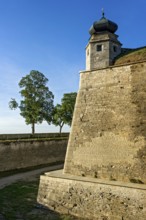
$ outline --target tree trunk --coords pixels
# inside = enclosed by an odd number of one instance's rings
[[[59,132],[61,136],[62,127],[61,125],[59,131]]]
[[[35,133],[35,123],[32,123],[32,135],[36,134]]]
[[[64,124],[64,121],[60,126],[60,129],[59,132],[61,136],[62,129]]]

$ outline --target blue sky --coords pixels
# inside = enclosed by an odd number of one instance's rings
[[[78,90],[79,80],[79,71],[85,69],[85,47],[88,43],[89,35],[88,31],[93,22],[101,18],[101,9],[104,8],[106,17],[118,24],[119,28],[117,32],[119,36],[119,40],[123,43],[123,47],[134,48],[146,45],[146,30],[145,26],[146,16],[146,0],[132,1],[123,0],[121,1],[113,0],[40,0],[0,0],[0,87],[0,133],[27,133],[31,132],[30,126],[25,125],[25,120],[19,114],[19,110],[11,111],[8,107],[8,103],[12,97],[19,101],[20,99],[18,84],[22,77],[29,73],[32,70],[37,70],[43,73],[49,80],[48,86],[55,96],[55,103],[59,103],[64,93],[74,92]],[[36,132],[54,132],[59,130],[55,127],[44,123],[36,126]],[[68,131],[67,125],[62,131]]]

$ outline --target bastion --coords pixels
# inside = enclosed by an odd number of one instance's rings
[[[38,202],[52,209],[62,213],[67,213],[87,219],[108,220],[142,220],[146,219],[146,86],[146,62],[143,60],[128,61],[127,63],[114,65],[118,56],[123,56],[130,51],[120,47],[123,45],[118,41],[118,37],[115,33],[118,27],[115,23],[105,18],[104,13],[100,21],[94,22],[90,30],[90,39],[86,49],[86,70],[80,73],[80,84],[75,107],[72,125],[67,150],[64,168],[63,170],[47,173],[41,176],[38,197]]]

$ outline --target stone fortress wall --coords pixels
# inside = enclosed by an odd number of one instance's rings
[[[117,24],[105,18],[103,10],[101,19],[93,23],[89,31],[90,35],[90,39],[86,49],[86,71],[82,71],[80,75],[80,86],[76,102],[72,125],[65,161],[64,170],[47,173],[40,178],[40,183],[38,197],[38,202],[52,209],[62,213],[69,213],[73,215],[92,220],[142,220],[146,219],[146,85],[146,62],[139,62],[131,63],[119,66],[114,66],[114,58],[119,55],[123,56],[122,44],[118,41],[118,37],[115,33],[118,27]]]
[[[53,210],[63,213],[74,215],[84,219],[101,220],[142,220],[146,219],[146,148],[145,144],[146,126],[146,62],[139,63],[122,66],[114,66],[100,70],[81,72],[80,87],[77,98],[71,132],[67,149],[64,170],[47,173],[40,178],[40,185],[37,199],[39,203]]]
[[[88,219],[93,220],[146,220],[146,185],[142,184],[126,183],[126,184],[116,181],[105,181],[97,179],[98,178],[79,177],[72,175],[63,175],[58,171],[54,172],[46,173],[45,175],[41,176],[39,190],[38,198],[38,202],[51,209],[57,211],[61,213],[69,214],[81,217],[84,220]]]
[[[142,62],[134,64],[122,66],[112,66],[108,68],[92,71],[81,72],[80,87],[76,103],[71,133],[69,141],[65,163],[64,173],[82,176],[93,177],[101,179],[124,181],[125,182],[131,182],[146,183],[146,139],[145,141],[146,132],[146,62]]]
[[[0,172],[18,169],[25,168],[42,165],[59,162],[64,162],[67,145],[68,139],[63,139],[65,140],[60,140],[32,141],[16,141],[0,142]]]

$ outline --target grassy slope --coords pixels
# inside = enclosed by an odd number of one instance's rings
[[[32,182],[27,181],[19,182],[15,183],[0,190],[0,220],[2,216],[6,220],[58,220],[73,220],[77,219],[77,218],[69,216],[60,215],[57,213],[53,212],[50,210],[45,208],[38,205],[36,201],[38,190],[39,180],[35,180],[37,181],[30,181]]]
[[[146,61],[146,47],[142,47],[142,48],[133,49],[126,51],[128,52],[122,53],[118,56],[117,56],[115,60],[114,65],[119,65],[133,63],[139,61]]]

